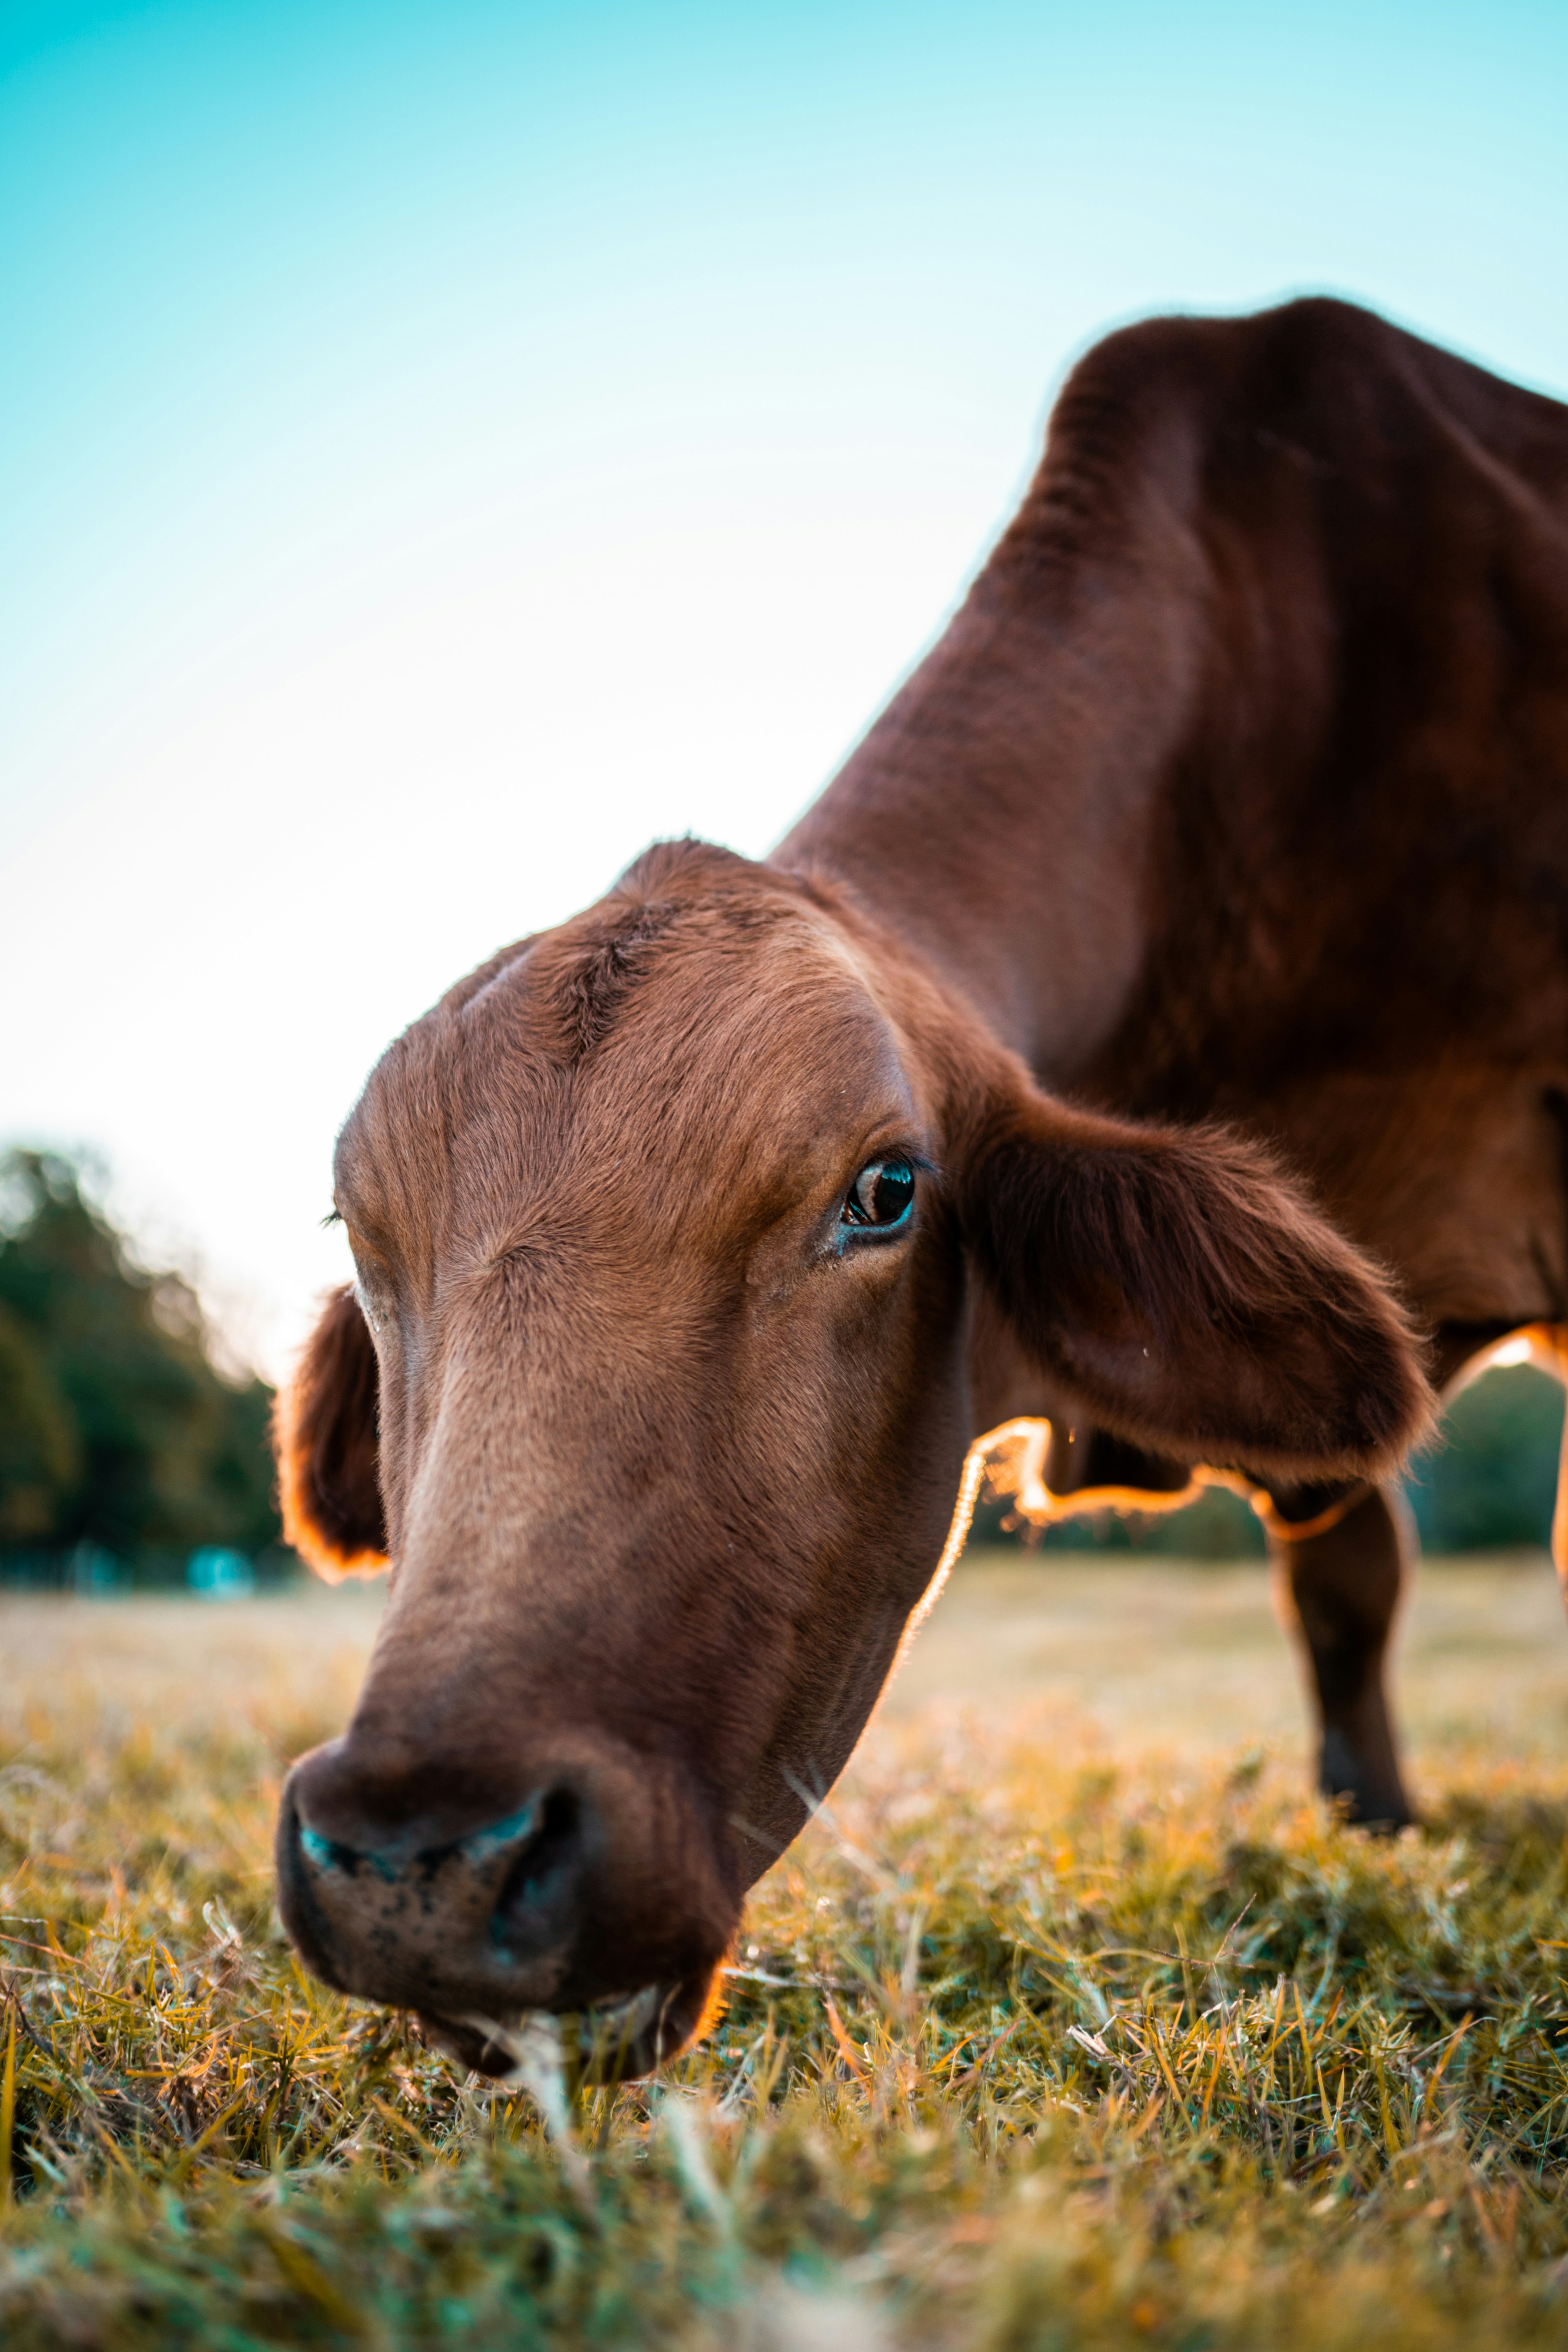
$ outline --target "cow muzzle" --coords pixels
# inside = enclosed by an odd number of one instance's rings
[[[531,2011],[574,2017],[581,2068],[602,2080],[647,2074],[697,2031],[718,1964],[733,1933],[739,1900],[727,1892],[702,1811],[667,1767],[576,1757],[510,1780],[503,1801],[480,1794],[478,1774],[394,1769],[355,1752],[352,1736],[302,1758],[285,1784],[276,1840],[280,1907],[289,1936],[312,1971],[342,1990],[416,2011],[427,2037],[465,2065],[492,2075],[514,2066],[513,2029]],[[432,1786],[456,1781],[463,1793],[432,1803]]]

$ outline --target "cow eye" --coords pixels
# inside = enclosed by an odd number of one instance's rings
[[[841,1223],[851,1227],[889,1230],[905,1223],[912,1208],[915,1187],[915,1172],[907,1160],[895,1156],[873,1160],[861,1170],[852,1185],[841,1213]]]

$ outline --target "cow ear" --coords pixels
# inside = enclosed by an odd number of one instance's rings
[[[330,1295],[291,1380],[279,1396],[273,1422],[285,1540],[326,1580],[376,1573],[388,1567],[387,1542],[378,1473],[377,1416],[378,1371],[372,1337],[352,1288],[345,1286]]]
[[[1150,1450],[1214,1465],[1306,1479],[1380,1475],[1431,1427],[1435,1408],[1415,1333],[1382,1272],[1319,1214],[1259,1146],[1222,1130],[1134,1125],[1075,1112],[1033,1092],[995,1109],[970,1157],[961,1203],[966,1238],[984,1279],[1047,1378],[1081,1415]]]

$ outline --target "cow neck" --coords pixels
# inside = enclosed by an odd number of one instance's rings
[[[1012,612],[996,613],[977,592],[834,780],[773,853],[772,863],[840,881],[910,946],[1047,1082],[1068,1084],[1112,1034],[1139,979],[1146,947],[1144,875],[1152,796],[1181,686],[1145,648],[1139,685],[1121,699],[1114,735],[1081,686],[1087,663],[1108,653]]]

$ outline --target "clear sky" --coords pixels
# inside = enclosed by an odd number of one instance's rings
[[[276,1374],[344,1253],[322,1232],[333,1134],[382,1045],[470,964],[598,894],[648,837],[694,829],[760,854],[817,790],[949,610],[1026,478],[1063,367],[1107,326],[1162,307],[1249,307],[1308,287],[1351,294],[1521,379],[1568,394],[1568,6],[1563,0],[1322,0],[1311,9],[1127,1],[605,5],[605,0],[149,0],[122,5],[0,4],[0,1136],[96,1146],[148,1245],[194,1252],[234,1338]]]

